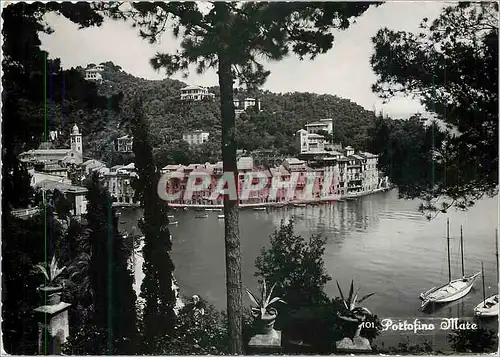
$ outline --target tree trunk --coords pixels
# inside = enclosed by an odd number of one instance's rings
[[[229,353],[241,355],[243,352],[242,329],[242,294],[241,261],[239,230],[239,221],[238,198],[231,195],[224,195],[225,235],[226,273],[227,301],[227,309],[229,328]],[[222,123],[222,146],[223,168],[224,173],[232,173],[237,187],[238,181],[235,135],[235,116],[233,102],[233,77],[231,69],[231,63],[226,53],[221,52],[218,56],[218,71],[220,90],[221,111]]]

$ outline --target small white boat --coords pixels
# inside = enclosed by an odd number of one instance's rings
[[[256,207],[252,209],[255,211],[266,211],[266,207]]]
[[[216,218],[223,219],[225,218],[225,215],[223,214],[221,214],[216,216],[218,217]]]
[[[442,303],[451,302],[459,299],[463,297],[469,293],[473,286],[475,281],[480,274],[480,272],[472,275],[471,276],[453,280],[444,285],[439,287],[435,287],[426,292],[421,294],[420,297],[423,301],[421,306],[422,310],[430,303]]]
[[[169,222],[169,225],[178,225],[178,221],[172,221],[174,222]]]
[[[484,272],[483,263],[481,263],[482,267],[482,279],[483,301],[478,304],[474,309],[474,315],[477,317],[494,317],[499,315],[499,298],[498,294],[486,298],[486,293],[484,277]],[[496,250],[495,250],[497,270],[497,282],[498,280],[498,235],[496,230]]]
[[[474,309],[474,315],[478,317],[493,317],[498,316],[499,312],[499,298],[498,294],[496,294],[486,299],[478,304]]]
[[[304,204],[294,204],[295,207],[305,207],[308,205]]]
[[[199,215],[195,215],[195,218],[208,218],[208,214],[197,214]]]
[[[184,206],[183,211],[187,212],[185,211],[188,211],[188,209],[189,208],[185,207]]]
[[[217,208],[213,209],[213,211],[221,212],[224,210],[221,208]]]
[[[171,219],[174,218],[174,215],[167,215],[167,218]]]
[[[461,241],[462,273],[462,278],[453,280],[451,278],[450,244],[449,229],[449,219],[447,225],[448,267],[449,279],[448,283],[442,285],[437,287],[434,287],[425,292],[420,294],[420,298],[422,299],[421,310],[423,310],[431,303],[445,303],[457,300],[468,294],[471,290],[477,277],[482,273],[479,272],[467,277],[464,272],[463,247],[463,241],[462,228],[461,231]]]
[[[210,208],[206,208],[205,211],[212,211],[214,210]]]

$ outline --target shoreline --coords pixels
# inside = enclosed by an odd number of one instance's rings
[[[358,198],[377,193],[389,191],[393,188],[380,188],[370,191],[344,195],[339,195],[332,198],[322,198],[311,200],[299,200],[276,202],[269,202],[251,203],[239,204],[238,208],[242,209],[249,208],[282,208],[297,205],[311,205],[334,202],[340,202],[354,200]],[[168,206],[175,209],[179,208],[184,209],[221,209],[225,206],[222,204],[215,204],[211,205],[203,204],[191,204],[169,203]]]

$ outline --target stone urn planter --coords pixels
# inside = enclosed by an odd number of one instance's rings
[[[65,267],[59,268],[57,260],[54,255],[50,264],[44,263],[36,266],[40,271],[43,275],[45,279],[45,284],[38,287],[37,289],[40,295],[42,302],[47,305],[58,305],[61,301],[61,294],[63,289],[63,285],[58,283],[61,276],[61,274],[65,271]]]
[[[264,334],[271,334],[274,329],[275,320],[276,320],[278,313],[276,309],[274,308],[268,308],[266,312],[259,318],[258,318],[256,322],[259,333]]]
[[[258,333],[264,335],[271,334],[275,331],[274,328],[275,321],[278,315],[277,310],[272,305],[278,302],[285,303],[280,297],[271,297],[276,284],[274,284],[268,292],[265,280],[264,280],[261,286],[261,297],[259,298],[248,289],[246,289],[248,295],[250,299],[255,305],[252,309],[252,314],[255,320],[255,326],[257,329]]]
[[[63,286],[62,285],[52,286],[45,286],[43,285],[37,288],[41,298],[41,301],[46,301],[46,305],[56,305],[61,302],[61,294],[63,290]]]
[[[368,316],[372,316],[372,313],[368,309],[356,305],[364,301],[375,293],[372,293],[364,296],[359,299],[358,298],[359,289],[354,295],[354,285],[352,280],[351,283],[349,294],[346,298],[342,291],[338,282],[337,284],[345,310],[345,314],[337,313],[338,317],[348,323],[350,326],[349,330],[355,331],[351,336],[345,337],[341,340],[336,342],[336,348],[337,352],[345,353],[358,352],[367,352],[371,351],[371,346],[369,340],[360,336],[361,332],[363,328],[363,324]]]

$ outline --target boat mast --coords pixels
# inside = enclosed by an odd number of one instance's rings
[[[449,226],[449,217],[447,220],[447,254],[448,262],[449,278],[450,283],[451,281],[451,268],[450,251],[450,243]]]
[[[496,258],[497,278],[497,284],[499,280],[499,268],[498,251],[498,229],[495,230],[496,236],[496,248],[495,252]]]
[[[481,262],[482,273],[482,277],[483,293],[483,307],[486,307],[486,302],[485,289],[484,272],[483,262]]]
[[[465,277],[464,266],[464,262],[463,245],[463,233],[462,224],[460,227],[461,241],[460,245],[461,249],[461,254],[462,272],[462,277]]]

